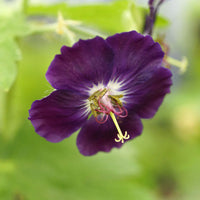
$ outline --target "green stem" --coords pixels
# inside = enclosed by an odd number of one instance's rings
[[[73,34],[73,32],[67,28],[65,28],[64,32],[66,37],[68,41],[70,46],[74,46],[72,45],[76,42],[75,38],[75,34]]]
[[[29,2],[29,0],[23,0],[23,13],[26,14],[27,14]]]
[[[55,32],[56,28],[56,24],[46,24],[42,25],[32,25],[31,29],[32,27],[32,32],[33,34],[38,33],[53,32]]]
[[[1,106],[0,113],[0,133],[2,137],[4,130],[5,118],[6,108],[5,110],[6,104],[5,106],[6,102],[6,92],[1,90],[0,93],[0,108]]]
[[[71,30],[79,34],[83,34],[90,37],[93,37],[98,35],[99,36],[104,37],[106,36],[100,33],[84,27],[76,26],[69,26]]]
[[[16,118],[15,120],[13,117],[13,110],[15,107],[13,99],[14,99],[15,91],[16,90],[15,83],[12,86],[9,91],[0,91],[0,108],[1,106],[0,115],[0,130],[1,138],[5,140],[6,141],[13,139],[14,135],[14,131],[16,127],[16,125],[15,121],[19,119]]]

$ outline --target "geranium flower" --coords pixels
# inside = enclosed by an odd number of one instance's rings
[[[157,111],[165,95],[170,92],[171,80],[172,75],[169,69],[161,67],[164,54],[159,44],[154,42],[150,36],[144,36],[134,31],[109,36],[105,41],[102,37],[97,37],[87,40],[80,40],[71,47],[63,46],[60,55],[56,55],[47,72],[46,77],[49,82],[56,90],[46,97],[33,103],[29,112],[29,117],[34,127],[36,132],[50,142],[59,142],[80,129],[77,139],[77,145],[80,153],[87,156],[95,154],[100,151],[108,152],[114,147],[120,148],[126,142],[141,134],[142,130],[142,125],[141,118],[152,118]]]

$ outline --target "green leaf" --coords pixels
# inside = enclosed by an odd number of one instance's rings
[[[3,91],[8,91],[13,83],[15,79],[17,74],[16,61],[18,61],[21,57],[20,51],[16,44],[14,40],[10,39],[6,39],[2,41],[0,41],[0,81],[0,89],[5,90]]]
[[[79,20],[85,23],[93,26],[110,33],[120,32],[124,31],[125,27],[123,23],[122,16],[126,9],[128,9],[129,1],[125,0],[121,1],[116,1],[112,3],[108,4],[98,5],[91,5],[83,6],[69,7],[67,14],[69,18],[71,18],[75,20]]]
[[[13,15],[8,17],[4,16],[1,16],[0,19],[0,31],[1,29],[0,36],[0,40],[4,40],[6,38],[12,38],[25,36],[31,33],[31,30],[29,24],[25,21],[25,17],[22,14],[18,13],[13,13]]]
[[[123,22],[127,27],[127,29],[131,30],[135,30],[142,33],[145,20],[145,9],[142,7],[136,6],[132,1],[129,5],[129,7],[126,11],[123,16],[124,16],[124,22]]]
[[[127,27],[126,18],[126,13],[130,8],[130,1],[128,0],[118,0],[120,1],[115,1],[110,3],[104,4],[87,5],[75,6],[70,6],[66,4],[60,4],[45,6],[42,5],[38,6],[31,6],[28,11],[29,16],[30,15],[42,15],[57,16],[58,11],[61,11],[65,19],[71,19],[83,22],[85,24],[94,28],[99,29],[107,33],[112,34],[117,32],[128,31],[133,28],[129,24]],[[139,9],[137,13],[137,19],[138,21],[138,16],[141,18],[140,13],[141,9]],[[135,11],[139,8],[134,5],[134,11]],[[139,19],[140,22],[142,20],[140,19]],[[136,19],[131,19],[134,20]]]
[[[19,13],[13,13],[13,15],[11,16],[1,16],[0,19],[0,89],[6,91],[8,91],[12,85],[16,77],[17,73],[17,71],[16,62],[20,60],[21,59],[21,55],[20,50],[15,42],[16,38],[22,37],[27,35],[31,33],[31,30],[23,15]]]
[[[169,26],[170,23],[169,20],[168,21],[165,17],[161,16],[158,16],[155,23],[156,28],[167,28],[165,27]]]

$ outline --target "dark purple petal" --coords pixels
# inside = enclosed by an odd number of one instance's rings
[[[161,66],[161,65],[164,54],[161,49],[161,48],[159,44],[154,42],[152,38],[149,36],[144,36],[134,31],[130,32],[127,32],[115,35],[107,38],[107,41],[113,50],[115,55],[114,60],[114,67],[112,77],[112,79],[117,79],[118,81],[127,82],[136,74],[141,73],[145,73],[145,71],[149,71],[156,70],[154,69]]]
[[[61,55],[56,55],[49,68],[46,74],[47,79],[54,88],[59,89],[66,89],[77,90],[81,92],[85,89],[101,82],[106,84],[109,80],[113,67],[113,52],[111,48],[107,44],[104,39],[98,37],[93,38],[95,39],[85,40],[80,40],[72,47],[63,46],[61,49]]]
[[[136,112],[140,117],[145,118],[149,118],[153,117],[162,102],[165,95],[170,92],[170,87],[172,83],[171,78],[172,74],[171,74],[170,70],[161,67],[162,62],[164,53],[163,53],[159,44],[153,41],[150,36],[144,36],[134,31],[127,33],[117,34],[107,39],[108,42],[111,46],[115,54],[114,61],[114,72],[112,76],[113,79],[122,82],[122,87],[119,89],[126,92],[124,99],[127,104],[123,105],[129,110]]]
[[[80,128],[87,119],[88,116],[85,112],[84,102],[85,96],[81,96],[81,95],[77,93],[73,93],[65,90],[59,90],[52,92],[49,96],[37,101],[33,102],[33,103],[29,112],[29,117],[34,127],[36,132],[47,140],[51,142],[58,142],[69,136]]]
[[[109,117],[108,121],[107,121],[103,124],[101,124],[97,123],[93,116],[86,122],[86,123],[82,128],[77,138],[77,145],[80,152],[82,154],[86,156],[90,156],[95,154],[100,151],[107,152],[111,151],[112,148],[117,147],[115,148],[119,148],[123,145],[122,144],[121,142],[115,142],[115,138],[117,138],[117,130],[110,116]],[[134,114],[129,114],[128,117],[119,119],[118,120],[119,125],[123,133],[123,135],[126,130],[130,136],[130,140],[141,134],[142,130],[142,124],[140,119]],[[128,141],[128,140],[125,140],[125,142]]]
[[[128,87],[128,93],[125,97],[126,105],[128,109],[129,110],[133,111],[143,118],[150,118],[154,116],[162,102],[165,95],[170,92],[170,87],[172,84],[171,75],[172,77],[170,70],[161,67],[156,70],[152,72],[141,74],[133,79],[132,80],[127,87]]]

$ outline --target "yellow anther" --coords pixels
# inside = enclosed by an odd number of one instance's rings
[[[109,99],[110,98],[112,102],[119,104],[119,106],[122,106],[122,103],[120,99],[121,97],[122,99],[123,95],[109,95]]]
[[[110,115],[115,125],[117,130],[118,130],[118,134],[117,135],[118,139],[115,139],[116,142],[120,142],[124,143],[124,140],[126,140],[130,138],[130,135],[127,134],[127,132],[126,130],[124,135],[123,135],[118,123],[115,116],[113,112],[110,112]]]
[[[98,90],[91,95],[88,99],[91,101],[92,100],[96,100],[96,101],[100,98],[101,98],[107,93],[108,89],[106,88],[102,89],[104,90]]]

